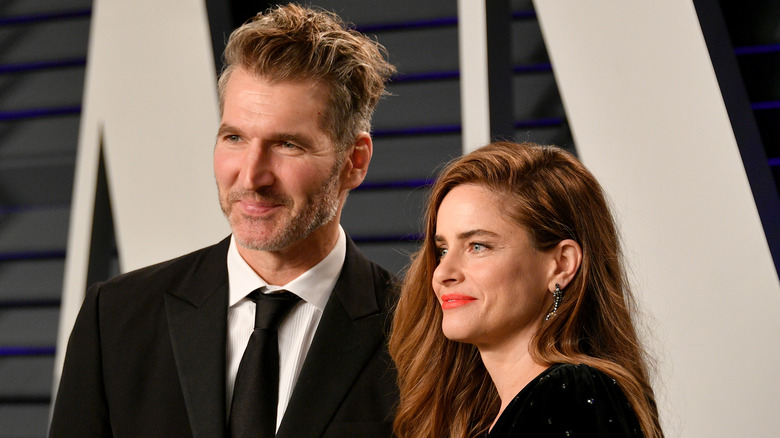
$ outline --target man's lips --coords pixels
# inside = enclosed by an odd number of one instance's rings
[[[470,296],[458,294],[446,294],[441,296],[442,305],[441,305],[443,310],[455,308],[463,305],[468,304],[476,300],[476,298]]]
[[[259,201],[247,199],[241,199],[236,202],[242,212],[243,213],[249,215],[261,215],[267,213],[276,208],[280,206],[280,204],[272,202],[264,201]]]
[[[278,207],[292,207],[292,201],[284,195],[267,190],[261,192],[257,192],[248,190],[236,190],[228,193],[227,198],[227,202],[238,207],[243,214],[252,215],[261,215],[270,211]]]

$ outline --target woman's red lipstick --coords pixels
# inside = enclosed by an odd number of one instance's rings
[[[443,310],[451,309],[467,304],[476,300],[476,298],[469,296],[457,294],[447,294],[441,296],[442,305],[441,305]]]

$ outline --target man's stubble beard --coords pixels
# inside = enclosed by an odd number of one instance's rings
[[[265,190],[250,192],[242,191],[229,193],[226,202],[220,197],[220,205],[233,230],[243,222],[251,228],[263,227],[276,222],[276,226],[267,237],[254,237],[251,232],[246,237],[233,233],[237,243],[241,246],[250,250],[274,252],[283,250],[298,242],[303,241],[316,230],[334,219],[339,209],[340,200],[339,191],[339,173],[344,161],[343,157],[339,157],[333,167],[326,181],[314,191],[306,196],[306,200],[298,212],[288,210],[293,207],[293,201],[288,197]],[[268,200],[285,207],[291,215],[283,217],[261,218],[242,216],[237,217],[233,215],[233,203],[248,196]]]

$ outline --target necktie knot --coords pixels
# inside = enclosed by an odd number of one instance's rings
[[[248,297],[256,302],[255,323],[255,329],[270,330],[277,330],[279,326],[286,315],[297,302],[300,301],[300,297],[290,292],[285,292],[269,294],[262,294],[259,289],[252,292]]]

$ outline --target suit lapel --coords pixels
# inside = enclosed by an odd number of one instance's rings
[[[226,257],[229,238],[209,249],[194,263],[190,271],[184,275],[181,287],[166,294],[165,301],[172,346],[192,431],[194,437],[220,437],[226,434],[225,371],[225,354],[228,295]]]
[[[277,438],[315,437],[322,435],[345,396],[367,362],[383,340],[383,318],[376,300],[371,264],[359,252],[352,241],[348,239],[344,267],[326,307],[277,434]]]

